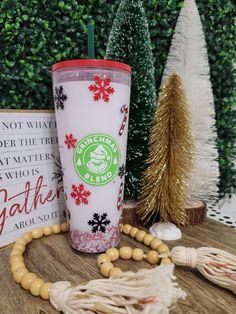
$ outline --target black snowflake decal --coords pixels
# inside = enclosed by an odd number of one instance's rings
[[[64,175],[61,163],[60,157],[57,157],[56,160],[58,161],[54,162],[54,163],[57,169],[55,170],[57,171],[52,173],[53,177],[52,178],[52,182],[53,180],[57,180],[57,182],[58,184],[62,182],[63,180],[63,175]]]
[[[57,109],[61,108],[60,109],[64,110],[64,103],[67,99],[67,97],[63,92],[63,86],[58,87],[60,88],[56,87],[55,88],[54,101],[56,106],[56,110]]]
[[[107,213],[103,213],[102,215],[97,214],[99,213],[94,213],[93,216],[93,220],[89,220],[88,223],[91,227],[92,225],[92,233],[96,233],[98,231],[105,233],[106,231],[106,225],[107,227],[110,223],[110,220],[107,219]]]
[[[121,179],[122,179],[125,174],[125,166],[123,163],[122,166],[119,167],[118,177],[119,175]]]

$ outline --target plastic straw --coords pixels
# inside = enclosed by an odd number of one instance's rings
[[[87,25],[87,35],[88,51],[88,57],[89,59],[93,59],[95,58],[94,43],[94,24],[91,23]]]

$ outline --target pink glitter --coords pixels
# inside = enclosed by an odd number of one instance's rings
[[[70,231],[71,244],[74,249],[84,252],[95,253],[102,252],[111,247],[114,247],[118,245],[120,238],[120,223],[118,226],[114,226],[110,227],[107,228],[106,233],[98,232],[94,233],[86,232],[81,232],[78,230],[74,230]]]

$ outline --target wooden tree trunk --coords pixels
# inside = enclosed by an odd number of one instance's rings
[[[194,225],[203,223],[206,217],[207,209],[207,207],[206,202],[202,201],[199,201],[195,202],[186,204],[187,218],[186,222],[186,226],[189,225]],[[142,223],[137,213],[137,202],[128,201],[124,203],[123,210],[123,224],[127,223],[133,225],[139,224]]]

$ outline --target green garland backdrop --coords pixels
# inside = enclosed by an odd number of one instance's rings
[[[47,0],[29,0],[25,1],[15,0],[2,0],[0,4],[0,72],[1,82],[0,86],[1,108],[30,109],[48,109],[53,108],[51,85],[51,75],[50,68],[52,64],[61,60],[87,57],[86,36],[86,26],[89,21],[94,20],[96,28],[95,38],[96,42],[96,59],[104,57],[109,34],[120,0],[69,0],[65,1]],[[235,16],[236,10],[232,0],[198,0],[197,2],[207,41],[213,89],[216,109],[221,178],[220,183],[220,196],[231,195],[236,192],[236,171],[235,167],[236,151],[236,112],[234,108],[235,102],[235,67],[236,57],[234,40],[236,36],[236,29]],[[171,0],[143,0],[144,6],[148,20],[154,58],[156,84],[157,90],[159,87],[177,17],[183,1]]]

